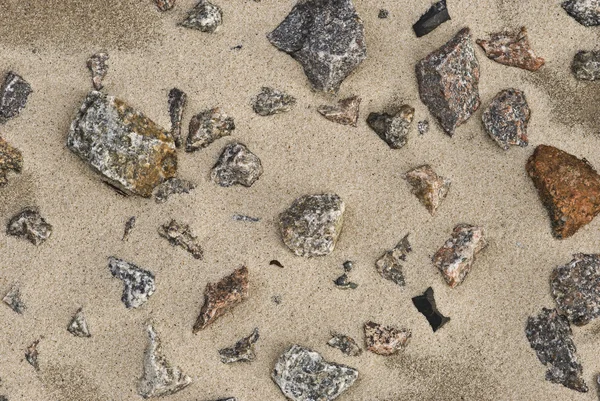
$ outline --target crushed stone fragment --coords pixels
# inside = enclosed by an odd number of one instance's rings
[[[338,288],[343,289],[356,289],[359,285],[355,283],[350,281],[346,273],[344,273],[334,281],[334,283]]]
[[[531,47],[528,37],[527,30],[524,26],[519,31],[513,32],[506,31],[492,34],[489,40],[483,40],[479,39],[475,42],[481,46],[489,59],[508,66],[512,66],[532,71],[536,71],[544,65],[545,61],[543,58],[537,56]]]
[[[296,99],[292,96],[282,91],[269,87],[262,87],[261,92],[252,100],[252,106],[255,113],[262,116],[267,116],[290,111],[296,103]]]
[[[241,339],[233,346],[219,350],[220,357],[222,363],[245,362],[250,362],[254,361],[256,357],[254,345],[259,339],[259,335],[258,328],[255,328],[250,335]]]
[[[132,263],[113,257],[109,257],[109,268],[113,276],[123,281],[124,288],[121,300],[127,308],[137,308],[144,304],[155,291],[155,281],[153,272],[142,269]]]
[[[102,82],[108,71],[108,66],[107,62],[109,58],[108,54],[104,52],[100,52],[91,56],[87,61],[87,68],[91,71],[93,87],[97,90],[100,90],[104,87]]]
[[[28,97],[33,91],[29,83],[20,76],[12,71],[7,73],[4,81],[2,87],[0,87],[0,124],[3,124],[12,118],[18,116],[25,106],[27,101]]]
[[[451,180],[440,176],[433,170],[431,166],[426,164],[412,169],[406,173],[405,178],[411,187],[411,191],[427,209],[431,215],[435,215],[438,209],[448,194],[451,186]]]
[[[70,333],[77,337],[92,337],[82,308],[79,308],[76,313],[73,317],[67,328]]]
[[[37,339],[39,340],[36,340],[26,349],[25,356],[26,359],[29,364],[34,367],[35,371],[40,371],[38,358],[39,357],[39,353],[37,349],[37,347],[41,339]]]
[[[234,271],[231,275],[225,277],[217,283],[208,283],[205,290],[204,297],[204,302],[199,315],[194,325],[193,330],[194,334],[203,329],[215,321],[215,320],[240,303],[248,297],[248,271],[247,267],[243,266]]]
[[[417,126],[419,134],[422,135],[426,134],[429,130],[429,121],[427,120],[421,120],[423,121],[419,121]]]
[[[186,18],[180,25],[186,28],[194,29],[208,33],[212,33],[216,31],[222,23],[222,11],[220,7],[205,0],[200,0],[193,9],[189,11]]]
[[[8,175],[9,171],[13,171],[19,174],[22,170],[23,164],[23,157],[21,152],[17,149],[13,147],[7,142],[4,139],[0,138],[0,187],[6,185],[8,181]]]
[[[417,37],[421,37],[426,35],[434,30],[443,23],[451,19],[449,15],[446,0],[440,0],[432,5],[425,14],[422,15],[417,22],[413,25],[413,29]]]
[[[195,259],[203,259],[203,250],[196,237],[187,224],[181,224],[173,219],[170,222],[159,227],[158,231],[159,235],[167,239],[172,246],[179,246],[192,254]]]
[[[354,339],[348,336],[337,333],[333,333],[331,339],[326,343],[330,346],[339,349],[343,353],[349,356],[357,356],[362,354],[362,350]]]
[[[189,132],[185,148],[186,152],[190,152],[207,147],[212,143],[218,139],[225,136],[229,136],[235,128],[234,119],[222,112],[217,106],[216,108],[205,110],[193,117],[189,124]]]
[[[354,96],[339,100],[337,106],[323,105],[318,107],[317,111],[327,119],[334,122],[344,125],[350,125],[356,128],[359,114],[359,107],[361,102],[361,98],[357,96]]]
[[[154,193],[155,202],[159,204],[165,203],[172,195],[177,194],[185,194],[189,193],[196,188],[196,184],[193,182],[175,177],[166,180],[155,188]]]
[[[9,306],[12,310],[19,314],[23,314],[26,309],[25,305],[21,298],[20,290],[17,284],[13,284],[7,293],[3,298],[3,302]]]
[[[504,150],[508,150],[511,145],[524,147],[528,145],[527,130],[528,121],[531,113],[525,95],[522,91],[511,88],[500,91],[494,98],[482,115],[483,124],[486,131],[495,142]]]
[[[262,164],[260,158],[253,153],[243,144],[239,142],[235,142],[229,144],[224,147],[218,160],[211,171],[211,177],[213,181],[223,187],[229,187],[235,185],[241,185],[246,187],[250,187],[259,179],[263,172]]]
[[[41,215],[39,211],[36,207],[27,207],[11,218],[7,227],[7,234],[13,236],[23,238],[28,240],[36,246],[41,244],[47,240],[52,234],[52,227]]]
[[[408,138],[409,128],[414,116],[414,108],[408,105],[402,105],[397,113],[393,114],[371,112],[367,119],[367,123],[371,129],[376,132],[379,137],[387,143],[390,148],[395,149],[399,149],[406,145]]]
[[[275,365],[272,374],[272,378],[287,398],[294,401],[330,401],[335,399],[352,386],[358,377],[358,371],[348,366],[325,361],[319,353],[298,345],[292,345],[280,356]]]
[[[429,287],[423,294],[412,298],[412,301],[417,310],[424,315],[432,328],[433,332],[435,332],[446,324],[451,319],[443,315],[437,308],[432,287]]]
[[[385,19],[389,17],[389,11],[385,9],[380,9],[378,13],[378,18],[381,19]]]
[[[566,0],[561,5],[564,10],[579,23],[587,27],[600,25],[600,0]]]
[[[574,57],[571,67],[571,69],[576,79],[581,80],[588,80],[592,81],[596,80],[600,80],[600,51],[579,51]]]
[[[390,326],[385,326],[369,321],[364,326],[366,348],[373,353],[386,356],[395,354],[400,350],[404,349],[408,344],[411,337],[411,330],[403,329],[400,330]]]
[[[405,278],[402,269],[402,263],[406,261],[407,256],[412,250],[408,238],[409,234],[407,234],[392,250],[386,251],[376,263],[377,270],[382,277],[395,283],[401,286],[405,286]]]
[[[131,232],[135,227],[136,223],[136,218],[137,217],[133,216],[127,220],[125,224],[124,233],[122,239],[122,241],[127,241]]]
[[[164,12],[165,11],[171,10],[175,5],[176,0],[154,0],[156,5],[159,10]]]
[[[232,217],[235,221],[254,222],[258,222],[261,220],[260,218],[243,215],[236,214]]]
[[[181,127],[181,123],[184,110],[186,105],[187,99],[186,93],[177,88],[172,88],[169,92],[168,97],[169,113],[171,124],[171,134],[178,149],[182,144]]]

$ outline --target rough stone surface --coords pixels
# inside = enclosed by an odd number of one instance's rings
[[[259,179],[263,172],[262,164],[258,156],[253,153],[243,144],[239,142],[234,142],[225,146],[218,160],[211,171],[211,177],[213,181],[223,187],[229,187],[235,185],[241,185],[246,187],[250,187]]]
[[[334,283],[338,288],[345,289],[355,289],[359,286],[356,283],[349,281],[349,276],[345,273],[344,273],[335,280],[334,279]]]
[[[176,393],[184,389],[192,383],[192,379],[182,371],[179,367],[170,365],[163,353],[160,340],[152,324],[147,324],[147,332],[149,341],[144,356],[143,375],[139,383],[138,392],[143,398],[160,397]]]
[[[351,97],[339,100],[337,106],[323,105],[319,106],[317,110],[322,115],[329,120],[344,125],[350,125],[356,127],[359,114],[359,109],[361,98],[357,96],[353,96]]]
[[[488,58],[504,65],[517,67],[531,71],[536,71],[544,65],[545,61],[543,58],[537,56],[531,48],[526,28],[522,26],[519,31],[512,32],[506,31],[498,33],[492,34],[489,40],[483,40],[479,39],[475,42],[482,47]]]
[[[568,320],[554,309],[543,308],[539,315],[528,318],[525,332],[531,346],[535,351],[542,365],[549,366],[546,375],[546,380],[563,385],[568,388],[586,393],[588,389],[582,377],[582,367],[577,358],[575,345],[571,337],[572,333]]]
[[[429,121],[427,120],[423,120],[418,122],[418,126],[417,124],[419,134],[422,135],[426,134],[429,130],[430,126],[429,125]]]
[[[581,80],[600,80],[600,51],[579,51],[574,57],[571,67],[571,69],[576,79]]]
[[[342,334],[334,333],[330,339],[327,344],[332,347],[339,349],[343,353],[349,356],[357,356],[361,354],[362,350],[355,340],[348,336]]]
[[[157,7],[160,11],[166,11],[170,10],[175,6],[176,0],[154,0]]]
[[[82,308],[79,308],[75,315],[73,317],[67,328],[70,333],[77,337],[92,337]]]
[[[443,23],[451,19],[446,3],[446,0],[442,0],[433,4],[426,13],[422,15],[418,21],[413,25],[413,29],[417,37],[421,37],[431,32]]]
[[[252,104],[254,112],[262,116],[267,116],[290,111],[296,103],[296,99],[292,96],[282,91],[269,87],[262,87],[261,92],[253,99]]]
[[[522,91],[511,88],[503,90],[496,95],[490,104],[482,114],[483,125],[486,131],[493,140],[504,150],[508,150],[511,145],[524,147],[528,145],[527,131],[527,127],[530,116],[530,110],[525,95]]]
[[[234,271],[231,275],[225,277],[217,283],[208,283],[205,290],[203,306],[193,328],[194,333],[204,329],[218,318],[248,297],[248,270],[244,265]]]
[[[434,297],[434,291],[430,286],[423,294],[412,298],[412,301],[417,310],[424,315],[432,328],[433,332],[435,332],[446,324],[451,319],[443,315],[438,311]]]
[[[179,246],[192,254],[195,259],[203,259],[203,250],[196,237],[187,224],[181,224],[173,219],[170,222],[159,227],[158,231],[159,235],[165,238],[174,246]]]
[[[431,215],[435,215],[438,209],[448,194],[451,184],[451,180],[445,178],[440,176],[434,171],[430,165],[423,165],[410,170],[406,173],[405,177],[411,187],[411,191],[427,209]]]
[[[321,355],[314,351],[299,345],[292,345],[280,356],[275,365],[272,374],[272,378],[287,398],[294,401],[327,401],[334,400],[350,387],[358,377],[358,371],[348,366],[325,361]]]
[[[16,285],[12,285],[8,292],[3,298],[3,302],[9,306],[12,310],[19,314],[23,314],[26,308],[24,302],[22,301],[19,287]]]
[[[545,145],[539,145],[527,162],[526,169],[538,191],[541,201],[548,211],[554,237],[561,239],[570,237],[582,227],[590,222],[600,211],[600,177],[595,170],[585,159],[581,160],[574,156],[554,147]]]
[[[600,25],[600,0],[567,0],[562,3],[562,8],[579,23],[587,27]]]
[[[13,236],[19,237],[28,240],[36,246],[41,244],[47,240],[52,234],[52,227],[41,215],[38,209],[34,207],[27,207],[11,218],[7,226],[7,234]]]
[[[108,66],[107,62],[109,58],[108,53],[100,52],[93,55],[88,59],[87,64],[88,69],[91,70],[93,87],[97,90],[100,90],[104,87],[102,82],[108,71]]]
[[[182,179],[175,177],[166,180],[155,188],[154,195],[155,201],[160,204],[165,203],[172,195],[177,194],[185,194],[189,193],[196,188],[196,184],[190,181]]]
[[[330,254],[334,249],[342,229],[345,204],[337,194],[318,194],[316,195],[305,195],[295,200],[290,207],[279,216],[279,225],[283,242],[294,254],[305,257],[322,256]]]
[[[8,181],[8,175],[9,171],[13,171],[19,173],[21,172],[23,164],[23,158],[21,152],[17,149],[8,144],[4,139],[0,138],[0,187],[6,185]]]
[[[150,197],[154,188],[166,179],[175,176],[177,169],[177,155],[173,139],[169,133],[157,125],[141,113],[136,111],[121,100],[108,96],[94,90],[88,94],[71,126],[67,140],[67,147],[101,174],[106,181],[124,192]]]
[[[245,362],[250,362],[254,361],[256,357],[254,345],[259,339],[259,331],[256,327],[250,335],[241,339],[233,346],[219,350],[220,358],[222,363]]]
[[[400,330],[390,326],[385,326],[369,321],[364,326],[366,349],[377,354],[386,356],[395,354],[400,350],[405,348],[408,344],[411,337],[411,333],[410,330],[402,329]]]
[[[418,62],[416,66],[416,75],[418,82],[420,98],[448,135],[453,136],[457,127],[464,123],[480,107],[480,101],[478,88],[480,71],[478,62],[472,44],[471,36],[469,28],[465,28],[460,31],[448,42],[440,48]]]
[[[389,11],[385,9],[380,9],[378,13],[378,18],[381,19],[385,19],[389,17]]]
[[[17,116],[25,106],[29,95],[32,93],[32,89],[29,83],[24,80],[21,76],[13,72],[9,72],[6,76],[2,86],[0,89],[0,124],[4,123],[10,119]]]
[[[133,230],[135,228],[136,222],[136,218],[137,217],[133,216],[127,220],[125,224],[123,238],[122,236],[122,241],[124,241],[128,240],[130,234]]]
[[[182,144],[181,127],[181,123],[187,100],[187,96],[184,92],[177,88],[172,88],[169,92],[168,97],[169,115],[171,123],[171,134],[175,142],[176,147],[180,148]]]
[[[235,128],[234,119],[223,113],[218,107],[212,109],[206,110],[194,116],[191,120],[189,126],[189,132],[186,144],[186,151],[190,152],[207,147],[212,143],[218,139],[225,136],[229,136]]]
[[[364,38],[364,30],[362,20],[357,16],[352,0],[306,0],[298,2],[280,25],[267,35],[268,40],[278,49],[287,53],[301,64],[312,86],[316,90],[336,93],[342,82],[366,57],[366,46]]]
[[[488,245],[484,235],[484,228],[466,224],[459,224],[454,229],[451,238],[437,251],[432,260],[435,266],[439,269],[448,285],[453,288],[462,283],[466,276],[470,272],[475,260],[477,254]]]
[[[40,339],[39,339],[35,341],[26,349],[25,356],[26,359],[29,364],[34,367],[35,370],[38,371],[40,370],[38,358],[39,357],[39,353],[37,349],[38,344],[39,346]]]
[[[109,268],[113,276],[123,281],[124,288],[121,300],[127,308],[137,308],[144,304],[155,291],[155,282],[153,273],[149,271],[140,268],[133,264],[114,257],[109,257]]]
[[[408,238],[408,233],[394,248],[386,252],[377,260],[376,265],[377,270],[382,277],[395,283],[401,286],[405,286],[405,278],[402,269],[402,265],[406,260],[407,256],[412,250]]]
[[[222,11],[220,7],[211,3],[206,0],[200,0],[193,9],[189,11],[185,20],[180,25],[186,28],[194,29],[208,33],[212,33],[216,31],[222,23]]]
[[[367,119],[367,123],[371,129],[376,132],[379,137],[387,143],[390,148],[395,149],[399,149],[406,145],[408,138],[409,128],[414,116],[414,108],[407,105],[402,105],[397,113],[393,114],[383,113],[370,113]]]

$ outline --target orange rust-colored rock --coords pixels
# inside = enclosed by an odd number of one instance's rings
[[[520,31],[512,32],[506,31],[492,34],[489,40],[483,40],[479,39],[475,42],[482,47],[488,58],[504,65],[517,67],[531,71],[536,71],[544,65],[545,61],[543,58],[537,56],[531,48],[528,37],[526,27],[521,27]]]

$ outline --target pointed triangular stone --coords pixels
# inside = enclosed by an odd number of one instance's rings
[[[26,309],[25,305],[21,299],[19,287],[17,285],[13,285],[5,296],[4,295],[3,302],[6,304],[12,309],[19,314],[23,314],[24,310]]]
[[[329,120],[344,125],[350,125],[356,127],[359,114],[359,109],[361,98],[357,96],[353,96],[338,101],[337,105],[333,106],[327,105],[323,105],[319,106],[318,111],[319,113]]]
[[[89,337],[91,336],[85,316],[81,307],[73,317],[67,329],[70,333],[78,337]]]
[[[430,165],[422,165],[407,172],[405,178],[412,187],[412,192],[427,209],[433,216],[441,204],[448,194],[451,184],[450,180],[440,176],[434,171]]]

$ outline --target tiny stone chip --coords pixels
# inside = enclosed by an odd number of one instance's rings
[[[429,287],[423,294],[412,298],[412,302],[419,312],[423,314],[432,328],[433,332],[435,332],[445,325],[450,319],[439,312],[437,308],[432,287]]]
[[[511,88],[503,90],[497,94],[482,115],[483,124],[486,131],[493,140],[504,150],[508,150],[511,145],[523,147],[528,146],[527,129],[528,122],[531,114],[525,95],[522,91]]]
[[[208,33],[212,33],[216,31],[222,23],[222,11],[220,7],[211,3],[206,0],[200,0],[193,9],[189,11],[186,18],[180,25],[186,28],[194,29]]]
[[[592,81],[596,80],[600,80],[600,51],[579,51],[574,57],[571,67],[571,69],[576,79],[581,80],[588,80]]]
[[[367,119],[367,123],[371,129],[376,132],[379,137],[388,144],[389,147],[393,149],[399,149],[406,145],[408,138],[409,129],[414,116],[414,108],[408,105],[402,105],[397,113],[393,114],[383,113],[370,113]]]
[[[133,264],[114,257],[109,257],[109,268],[112,275],[117,278],[123,281],[124,288],[121,300],[127,308],[137,308],[143,305],[155,291],[155,280],[152,272],[142,269]]]
[[[407,172],[405,177],[411,187],[411,191],[427,209],[431,215],[435,215],[439,207],[447,196],[451,186],[451,180],[440,176],[433,170],[431,166],[426,164],[415,168]]]
[[[25,356],[25,357],[28,363],[32,366],[33,366],[36,371],[39,371],[39,360],[38,362],[39,353],[37,349],[37,347],[40,341],[40,339],[39,339],[35,341],[26,349]]]
[[[406,329],[399,329],[389,326],[385,326],[369,321],[364,326],[366,348],[373,353],[386,356],[395,354],[400,350],[404,349],[409,343],[411,336],[411,331]]]
[[[561,5],[564,10],[579,23],[587,27],[600,25],[600,0],[566,0]]]
[[[528,37],[526,27],[521,27],[520,31],[512,32],[505,31],[498,33],[492,34],[489,40],[483,40],[479,39],[475,42],[482,47],[488,58],[504,65],[517,67],[531,71],[536,71],[544,65],[545,61],[543,58],[537,56],[531,48]]]
[[[218,160],[214,166],[211,173],[211,177],[213,181],[223,187],[229,187],[235,185],[241,185],[246,187],[250,187],[259,179],[263,172],[262,164],[260,158],[253,153],[243,144],[239,142],[234,142],[225,146]]]
[[[412,250],[412,249],[408,240],[409,233],[391,250],[385,252],[379,260],[377,260],[376,265],[377,270],[382,277],[395,283],[401,286],[405,286],[405,278],[402,269],[402,263],[406,261],[407,256]]]
[[[203,259],[203,250],[196,237],[187,224],[181,224],[173,219],[170,222],[159,227],[158,231],[159,235],[167,239],[171,245],[180,247],[191,253],[194,258],[199,259]]]
[[[77,337],[91,337],[91,333],[90,333],[86,318],[82,308],[79,308],[75,315],[73,317],[67,328],[70,333]]]
[[[125,224],[124,233],[122,239],[122,241],[127,241],[131,232],[135,227],[136,223],[136,218],[137,217],[133,216],[127,220]]]
[[[443,23],[451,19],[446,3],[446,0],[440,0],[432,5],[425,14],[423,14],[417,22],[413,25],[413,29],[417,37],[421,37],[426,35],[431,32]]]
[[[47,240],[52,234],[52,227],[41,215],[38,209],[34,207],[27,207],[10,219],[7,228],[7,234],[13,236],[23,238],[28,240],[36,246],[41,244]]]
[[[334,283],[338,288],[345,289],[355,289],[359,286],[356,283],[349,281],[348,274],[344,273],[334,281]]]
[[[256,357],[254,345],[259,339],[259,335],[258,328],[255,328],[250,335],[241,339],[233,346],[219,350],[220,357],[222,363],[245,362],[250,362],[254,361]]]
[[[159,10],[164,12],[165,11],[171,10],[175,5],[176,0],[154,0],[156,5]]]
[[[0,138],[0,187],[6,185],[8,181],[8,174],[11,170],[19,174],[21,172],[23,165],[23,158],[21,152],[17,149],[13,147],[7,142],[4,139]]]
[[[292,96],[282,91],[269,87],[262,87],[261,92],[252,100],[252,106],[255,113],[262,116],[267,116],[290,111],[296,103],[296,99]]]
[[[417,126],[419,134],[422,135],[428,133],[430,127],[429,125],[429,121],[427,120],[421,120],[423,121],[419,121]]]
[[[19,314],[23,314],[26,308],[24,302],[22,301],[19,287],[16,284],[11,286],[11,287],[7,293],[3,298],[3,302],[9,306],[12,310]]]
[[[108,66],[107,62],[109,58],[108,53],[100,52],[93,55],[88,59],[87,64],[88,69],[91,70],[93,87],[97,90],[100,90],[104,87],[102,82],[108,71]]]
[[[21,76],[11,71],[6,76],[2,86],[0,89],[0,124],[4,123],[10,119],[19,115],[25,106],[29,95],[32,93],[32,89],[29,83],[24,80]]]
[[[329,120],[344,125],[350,125],[356,127],[359,114],[359,107],[361,102],[361,98],[357,96],[354,96],[339,100],[337,106],[323,105],[319,106],[317,110],[322,115]]]
[[[158,185],[155,189],[154,194],[155,202],[159,204],[165,203],[172,195],[177,194],[185,194],[189,193],[196,188],[196,184],[190,181],[182,179],[175,177],[169,179]]]
[[[331,347],[339,349],[343,353],[349,356],[358,356],[362,354],[362,350],[355,340],[348,336],[337,333],[333,333],[331,339],[326,343]]]
[[[380,9],[378,13],[378,18],[381,19],[385,19],[389,17],[389,11],[385,9]]]
[[[185,148],[186,152],[191,152],[200,149],[205,148],[218,139],[230,135],[235,128],[234,119],[223,113],[218,107],[203,111],[192,118],[189,124],[189,132]]]
[[[171,124],[171,134],[175,142],[176,147],[180,148],[182,144],[181,129],[181,123],[183,114],[187,100],[187,96],[184,92],[177,88],[173,88],[169,91],[168,98],[169,113]]]

